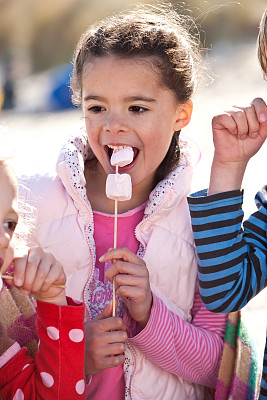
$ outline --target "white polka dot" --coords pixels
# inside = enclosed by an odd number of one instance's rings
[[[83,379],[79,381],[78,381],[76,385],[76,392],[79,394],[83,394],[85,389],[85,383]]]
[[[15,394],[12,400],[24,400],[24,395],[22,390],[20,389],[18,389]]]
[[[47,333],[49,337],[53,340],[58,340],[59,338],[59,330],[57,328],[50,326],[51,327],[47,327]]]
[[[80,342],[82,341],[84,336],[84,332],[80,329],[73,329],[69,331],[69,336],[71,340],[71,341],[76,342]]]
[[[40,374],[44,385],[49,388],[53,386],[54,382],[54,381],[53,377],[49,374],[45,372],[41,372]]]
[[[26,364],[22,369],[22,371],[28,367],[29,365],[30,367],[30,364]]]

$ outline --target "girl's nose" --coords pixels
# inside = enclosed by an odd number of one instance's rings
[[[122,134],[123,134],[129,131],[127,120],[124,116],[119,113],[114,113],[116,112],[112,113],[109,113],[109,115],[107,117],[105,125],[105,130],[110,133],[115,135]]]
[[[0,228],[0,248],[3,249],[7,248],[9,246],[10,240],[11,239],[9,234],[6,232],[4,228]]]

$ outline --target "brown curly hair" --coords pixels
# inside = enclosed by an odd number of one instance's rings
[[[265,80],[267,80],[267,9],[266,9],[262,16],[260,24],[260,27],[258,37],[258,57],[261,67],[262,68]]]
[[[172,91],[179,104],[187,102],[192,96],[197,88],[200,74],[202,70],[202,59],[198,29],[191,17],[179,14],[169,3],[155,6],[151,5],[139,6],[132,9],[107,18],[88,28],[80,39],[75,50],[73,62],[74,68],[71,80],[72,98],[74,104],[81,105],[82,101],[82,76],[85,64],[97,58],[109,55],[124,59],[143,58],[148,59],[159,75],[162,85]],[[180,155],[179,140],[179,132],[174,132],[170,147],[163,161],[158,169],[157,182],[166,176],[173,167],[178,164]]]

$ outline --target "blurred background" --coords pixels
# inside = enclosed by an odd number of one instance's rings
[[[108,15],[143,1],[115,0],[45,0],[0,0],[0,70],[1,106],[2,110],[11,109],[26,112],[54,111],[72,107],[67,86],[72,67],[71,62],[73,50],[82,32],[92,23]],[[188,14],[196,18],[203,45],[207,50],[208,57],[216,59],[217,64],[229,59],[247,43],[255,43],[261,15],[267,4],[266,0],[252,0],[232,1],[212,0],[208,1],[198,0],[190,0],[183,2],[173,1],[181,13]],[[255,49],[249,52],[254,58]],[[157,2],[150,0],[151,5]]]
[[[83,122],[81,110],[73,107],[70,99],[69,80],[72,68],[71,60],[74,48],[81,34],[91,23],[115,12],[132,6],[143,1],[115,0],[0,0],[0,125],[4,131],[4,141],[9,143],[14,151],[14,164],[17,174],[42,172],[54,170],[57,154],[65,138],[79,127]],[[254,97],[262,97],[267,101],[267,84],[263,79],[256,53],[256,43],[260,18],[267,5],[267,0],[247,0],[235,1],[213,0],[190,0],[181,2],[172,1],[179,7],[180,12],[194,17],[199,28],[203,47],[206,49],[205,58],[208,69],[205,78],[205,83],[195,98],[192,121],[183,133],[191,145],[195,158],[196,166],[192,190],[200,189],[208,186],[210,165],[212,160],[213,148],[211,126],[211,120],[214,115],[235,105],[246,106]],[[266,172],[267,144],[250,161],[243,184],[245,191],[244,209],[246,217],[255,210],[253,198],[255,194],[267,180]],[[250,325],[255,334],[261,360],[265,335],[267,294],[265,289],[247,308]],[[152,4],[157,2],[151,0],[146,2]]]

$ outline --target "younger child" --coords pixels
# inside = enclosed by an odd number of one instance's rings
[[[190,121],[192,110],[192,97],[197,83],[200,59],[198,46],[185,27],[185,21],[169,6],[156,8],[148,6],[109,18],[88,29],[80,39],[75,53],[72,85],[74,100],[81,105],[86,126],[63,147],[57,163],[57,176],[34,176],[22,181],[30,190],[30,195],[23,189],[20,195],[38,209],[36,231],[31,239],[52,253],[63,264],[67,277],[67,294],[84,300],[87,308],[85,366],[88,384],[86,397],[91,400],[153,399],[157,400],[182,399],[207,399],[204,387],[215,388],[225,329],[225,316],[211,314],[201,303],[197,289],[197,263],[186,197],[190,189],[192,168],[186,151],[180,148],[179,133]],[[119,168],[119,173],[127,172],[131,176],[133,189],[131,199],[118,204],[118,248],[109,250],[113,245],[114,202],[106,196],[105,187],[107,175],[116,172],[110,161],[113,150],[121,146],[133,148],[134,158],[130,165]],[[113,318],[107,310],[100,314],[112,298],[112,281],[116,276],[116,292],[118,299],[117,315]]]
[[[4,161],[0,161],[0,267],[2,276],[8,273],[12,264],[13,287],[9,286],[10,278],[3,283],[0,277],[1,288],[0,295],[0,399],[25,399],[29,400],[38,399],[72,400],[85,398],[84,361],[84,331],[83,327],[84,311],[84,306],[76,303],[65,295],[64,285],[66,280],[64,272],[62,267],[51,254],[43,252],[40,248],[32,248],[24,257],[14,258],[14,232],[18,222],[17,191],[17,186],[14,174],[8,164]],[[31,319],[34,309],[27,294],[32,294],[37,301],[37,329],[39,337],[39,349],[34,349],[35,337],[35,331],[30,329]],[[28,344],[32,356],[36,352],[35,359],[28,355],[24,346]],[[24,319],[22,313],[24,309],[29,318]]]
[[[208,196],[205,191],[196,193],[188,198],[194,233],[199,259],[199,282],[201,298],[208,309],[215,312],[229,312],[241,309],[258,293],[267,286],[267,209],[266,188],[256,194],[256,202],[259,210],[251,215],[241,228],[243,217],[242,205],[244,192],[240,190],[244,173],[249,160],[261,147],[267,136],[267,108],[265,103],[262,99],[258,98],[253,100],[249,107],[237,107],[233,110],[217,116],[213,120],[214,154]],[[261,20],[258,47],[259,58],[265,77],[267,73],[267,9]],[[260,399],[267,399],[267,345],[266,343],[261,386]]]

